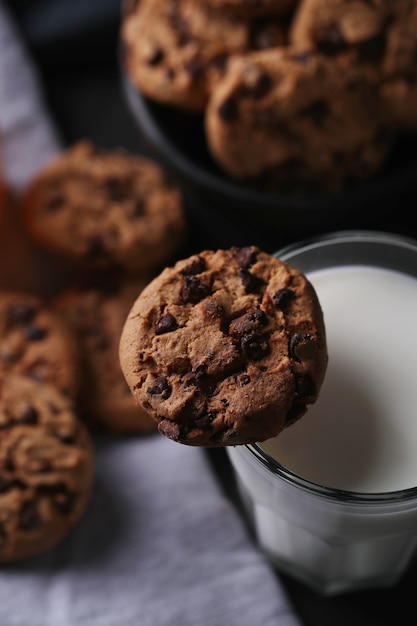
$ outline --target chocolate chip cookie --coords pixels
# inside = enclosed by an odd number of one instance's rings
[[[215,11],[206,4],[192,0],[141,0],[141,2],[129,3],[123,14],[120,39],[122,44],[122,64],[128,77],[141,93],[155,101],[188,111],[203,112],[212,87],[222,75],[228,60],[233,54],[240,54],[252,49],[263,49],[285,44],[288,24],[278,18],[258,21],[233,16],[219,10]]]
[[[0,291],[0,380],[9,373],[17,374],[41,382],[49,383],[71,398],[76,398],[79,387],[79,354],[76,341],[69,327],[60,316],[53,312],[44,300],[35,295],[17,292]]]
[[[367,82],[353,71],[342,73],[334,63],[319,53],[298,52],[289,47],[253,53],[231,61],[225,75],[213,90],[206,112],[205,127],[209,148],[216,161],[232,178],[260,180],[267,186],[294,185],[296,191],[312,188],[337,190],[354,181],[369,178],[380,168],[391,146],[390,136],[385,131],[379,106]]]
[[[67,321],[78,338],[81,353],[82,379],[79,407],[81,414],[92,430],[105,432],[109,434],[146,434],[156,430],[156,424],[142,408],[137,406],[121,371],[118,354],[120,335],[126,318],[135,299],[146,284],[145,280],[132,282],[120,281],[110,286],[93,286],[68,288],[55,302],[54,306]]]
[[[417,51],[417,6],[415,0],[303,0],[298,7],[289,30],[289,42],[300,50],[315,50],[332,59],[343,71],[353,66],[374,84],[375,93],[381,96],[381,104],[387,111],[387,122],[397,129],[414,130],[417,126],[417,71],[415,62]]]
[[[162,169],[154,162],[146,158],[121,149],[104,150],[86,141],[81,141],[70,147],[36,176],[22,202],[22,215],[32,238],[41,246],[74,267],[103,270],[117,267],[132,273],[146,271],[167,261],[180,247],[185,236],[186,222],[181,192],[176,186],[168,182]]]
[[[53,547],[65,537],[84,512],[90,497],[93,473],[93,451],[88,433],[75,414],[72,402],[54,387],[19,376],[10,375],[0,378],[0,562],[11,562],[40,553]]]
[[[198,446],[215,447],[261,441],[274,436],[303,415],[308,405],[317,399],[327,367],[327,351],[323,316],[315,291],[304,275],[284,262],[253,246],[213,251],[207,250],[183,260],[164,270],[145,287],[135,302],[127,318],[120,341],[120,360],[123,372],[133,395],[157,422],[160,433],[178,442]]]

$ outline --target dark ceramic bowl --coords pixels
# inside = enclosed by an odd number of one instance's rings
[[[399,138],[386,165],[376,178],[337,193],[312,194],[301,196],[268,192],[250,185],[234,181],[219,169],[210,155],[206,143],[202,116],[185,112],[155,103],[141,95],[125,76],[123,86],[129,106],[139,131],[151,154],[178,179],[184,191],[190,218],[197,228],[205,232],[205,241],[214,247],[255,244],[269,251],[302,238],[334,230],[368,228],[410,234],[411,220],[406,200],[417,191],[417,136],[406,136]]]

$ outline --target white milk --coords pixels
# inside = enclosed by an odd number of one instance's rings
[[[325,486],[360,492],[382,492],[406,489],[417,485],[417,279],[395,271],[368,266],[355,265],[336,267],[307,274],[316,290],[323,309],[327,335],[329,358],[328,368],[319,399],[298,422],[288,428],[276,438],[262,443],[261,447],[271,456],[298,475]]]

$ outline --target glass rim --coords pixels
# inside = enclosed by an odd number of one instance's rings
[[[364,229],[358,230],[350,230],[337,230],[321,234],[295,242],[289,244],[278,249],[272,255],[285,261],[293,255],[305,252],[320,247],[337,243],[346,243],[350,242],[367,243],[389,244],[417,251],[417,239],[402,234],[385,231],[369,230]]]
[[[417,486],[399,490],[375,492],[360,492],[352,490],[344,490],[320,484],[305,478],[288,469],[266,453],[262,448],[260,443],[243,445],[254,458],[272,473],[277,475],[288,483],[292,484],[309,492],[332,500],[342,502],[376,504],[403,502],[417,498]],[[316,249],[341,243],[365,243],[386,245],[391,245],[417,253],[417,240],[401,234],[383,231],[361,229],[363,230],[338,230],[314,236],[287,245],[275,251],[274,256],[286,262],[291,262],[291,258],[300,254],[305,254]],[[357,263],[361,263],[360,258]]]
[[[325,498],[339,503],[362,504],[374,505],[404,502],[411,501],[417,498],[417,486],[399,490],[375,492],[362,492],[351,490],[345,490],[320,484],[303,477],[285,467],[263,450],[260,443],[253,443],[251,444],[243,444],[242,448],[246,449],[254,459],[270,472],[282,479],[287,483],[295,486],[314,495],[318,495]]]

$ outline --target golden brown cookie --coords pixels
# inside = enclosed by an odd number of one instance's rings
[[[121,149],[103,150],[84,140],[72,146],[38,174],[30,186],[22,202],[22,212],[25,223],[32,237],[39,245],[79,268],[105,269],[118,267],[130,272],[140,272],[157,267],[169,259],[184,241],[186,224],[181,192],[177,187],[169,183],[160,167],[153,161]]]
[[[287,23],[271,17],[267,20],[251,20],[231,15],[223,11],[214,11],[206,4],[192,0],[141,0],[141,2],[129,3],[124,11],[121,30],[121,39],[123,46],[122,64],[132,83],[146,96],[158,102],[190,111],[203,111],[212,87],[222,75],[228,60],[232,55],[244,53],[249,50],[282,46],[286,42]]]
[[[381,99],[380,105],[386,109],[387,121],[394,129],[416,130],[417,126],[417,70],[415,61],[417,53],[417,3],[413,0],[303,0],[298,7],[289,31],[289,42],[299,50],[315,50],[329,58],[340,67],[341,71],[354,67],[364,75],[374,86],[375,93],[380,95]]]
[[[328,362],[323,316],[315,291],[302,273],[254,246],[213,251],[205,250],[166,269],[142,290],[128,316],[120,340],[120,360],[123,372],[134,396],[157,422],[159,431],[175,441],[186,444],[211,447],[241,444],[264,440],[277,434],[304,414],[308,405],[317,399]]]
[[[142,408],[137,406],[121,371],[118,354],[120,337],[124,322],[133,303],[145,285],[145,279],[128,283],[120,283],[110,289],[102,287],[72,288],[65,291],[55,302],[55,308],[66,320],[78,338],[80,347],[82,368],[82,381],[79,405],[82,416],[94,431],[103,431],[110,434],[130,435],[135,434],[141,435],[156,431],[156,424]]]
[[[368,84],[354,73],[343,72],[330,60],[318,53],[298,53],[290,47],[253,53],[233,60],[222,79],[213,90],[206,110],[205,125],[208,144],[212,155],[222,168],[235,179],[263,180],[270,187],[300,191],[310,188],[337,190],[354,181],[369,178],[382,166],[391,144],[384,131],[380,108]]]
[[[48,383],[57,387],[60,391],[74,399],[78,395],[79,383],[79,354],[76,340],[70,328],[57,314],[52,311],[43,299],[34,295],[18,292],[0,291],[0,379],[11,373],[27,377],[40,382]]]
[[[93,453],[90,439],[87,431],[77,418],[71,401],[54,387],[19,376],[12,375],[0,378],[0,562],[11,562],[40,553],[53,547],[65,537],[84,512],[90,497],[93,474]]]

